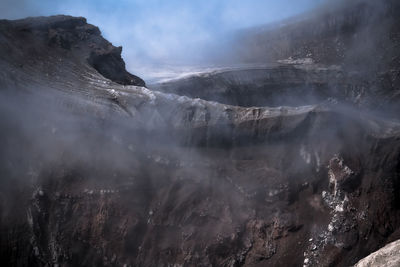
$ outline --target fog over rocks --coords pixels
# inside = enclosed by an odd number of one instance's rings
[[[5,266],[332,266],[348,266],[400,237],[400,182],[400,124],[398,120],[398,66],[396,2],[386,0],[381,7],[388,20],[380,26],[391,31],[378,31],[387,41],[383,50],[376,50],[376,57],[384,59],[375,66],[360,71],[351,56],[319,55],[331,51],[319,48],[320,43],[368,32],[376,26],[367,23],[362,27],[354,27],[366,15],[352,4],[337,7],[330,12],[332,21],[310,36],[307,25],[320,17],[293,23],[265,34],[275,40],[287,39],[289,48],[276,57],[253,63],[252,67],[227,68],[157,84],[146,84],[142,79],[126,71],[121,51],[103,38],[98,28],[77,17],[59,16],[0,21],[0,162],[0,262]],[[313,52],[302,55],[304,42]],[[356,1],[368,10],[371,1]],[[306,27],[298,35],[286,34],[297,30]],[[353,37],[351,47],[363,39]],[[370,47],[364,47],[361,54],[368,55]],[[259,39],[261,43],[271,46],[275,43]],[[329,31],[324,27],[339,29],[349,30]]]

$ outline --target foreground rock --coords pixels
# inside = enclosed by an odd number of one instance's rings
[[[355,266],[356,267],[370,267],[374,266],[389,267],[393,267],[400,266],[400,259],[399,255],[400,247],[400,241],[396,241],[387,245],[381,249],[375,252],[363,259],[358,262]]]

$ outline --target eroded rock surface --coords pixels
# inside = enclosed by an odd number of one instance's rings
[[[355,266],[356,267],[370,267],[374,266],[391,267],[399,266],[400,264],[399,254],[400,246],[400,241],[396,241],[387,245],[381,249],[373,253],[367,257],[359,261]]]
[[[115,47],[109,42],[102,37],[99,28],[87,23],[85,18],[80,17],[60,16],[31,18],[11,22],[4,20],[0,21],[0,25],[2,37],[1,42],[1,49],[4,51],[1,56],[3,61],[13,64],[20,62],[16,67],[23,68],[35,64],[46,64],[46,62],[53,60],[73,60],[83,65],[87,63],[106,78],[123,85],[134,85],[145,86],[144,81],[138,77],[127,72],[125,68],[125,64],[121,57],[122,47]],[[47,75],[51,75],[51,69],[49,69]],[[85,70],[82,65],[81,70]],[[3,69],[8,68],[4,65]],[[70,55],[74,55],[73,59]]]

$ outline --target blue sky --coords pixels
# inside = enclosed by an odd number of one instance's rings
[[[99,26],[104,36],[115,45],[123,45],[123,55],[128,67],[144,61],[162,64],[169,62],[178,62],[193,57],[204,44],[212,41],[226,33],[234,30],[277,21],[308,10],[320,4],[323,0],[195,0],[95,0],[0,0],[0,18],[14,19],[29,16],[64,14],[87,17],[89,23]]]

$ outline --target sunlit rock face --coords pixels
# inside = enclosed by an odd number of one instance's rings
[[[0,259],[3,266],[319,266],[349,266],[391,241],[399,238],[399,219],[400,123],[360,109],[355,101],[346,101],[347,95],[337,86],[334,92],[324,84],[320,97],[309,101],[285,103],[286,97],[277,100],[262,94],[264,103],[271,103],[270,107],[256,107],[257,90],[235,96],[241,89],[240,84],[265,82],[278,85],[282,80],[283,96],[291,96],[290,86],[298,84],[301,88],[291,98],[296,99],[307,93],[307,84],[313,93],[320,93],[316,88],[319,82],[335,79],[338,85],[344,72],[337,68],[321,69],[287,66],[288,62],[282,67],[222,73],[210,73],[209,77],[221,76],[237,85],[238,91],[233,90],[231,100],[212,99],[214,84],[195,100],[189,92],[181,95],[149,90],[140,79],[125,72],[118,50],[102,38],[97,28],[86,24],[84,18],[54,17],[0,22],[0,83],[1,87],[0,114]],[[249,97],[248,104],[239,105],[244,97]]]
[[[400,241],[390,243],[383,248],[375,252],[363,259],[358,262],[355,266],[356,267],[380,266],[387,267],[392,267],[399,266],[400,264],[400,260],[398,256],[398,252],[400,248]]]

